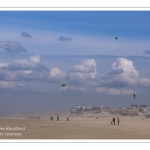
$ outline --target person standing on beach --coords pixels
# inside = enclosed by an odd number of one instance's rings
[[[115,117],[113,117],[113,120],[115,126]]]
[[[59,121],[59,117],[57,117],[57,121]]]
[[[120,119],[119,116],[117,119],[118,123],[119,126]]]

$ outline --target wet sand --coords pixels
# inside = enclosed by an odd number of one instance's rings
[[[69,121],[67,121],[66,117],[61,117],[59,121],[57,121],[55,117],[53,121],[49,119],[42,118],[38,119],[34,118],[0,118],[0,139],[52,139],[59,140],[63,139],[67,140],[74,139],[80,140],[79,139],[85,140],[84,139],[94,140],[106,139],[150,139],[150,119],[142,119],[142,117],[120,117],[121,121],[119,126],[116,121],[116,125],[111,125],[111,117],[104,117],[96,119],[97,118],[77,117],[69,117]]]

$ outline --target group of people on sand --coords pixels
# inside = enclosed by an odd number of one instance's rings
[[[114,116],[111,122],[112,125],[112,122],[115,126],[115,120],[116,120]],[[117,119],[118,124],[119,126],[120,120],[119,116]]]
[[[59,121],[59,117],[57,115],[57,121]],[[53,121],[53,117],[49,117],[51,118],[51,121]],[[69,121],[69,117],[67,117],[67,121]]]

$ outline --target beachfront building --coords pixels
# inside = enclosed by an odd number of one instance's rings
[[[139,109],[138,105],[131,105],[131,109],[138,110]]]
[[[79,113],[85,111],[86,111],[87,107],[83,105],[81,106],[76,106],[71,108],[70,111],[72,113]]]
[[[150,114],[150,105],[131,105],[131,109],[139,111],[145,114]]]
[[[140,112],[144,112],[145,108],[149,105],[140,105],[139,104],[138,109]]]
[[[79,113],[83,111],[82,106],[76,106],[70,109],[71,114],[72,113]]]
[[[84,105],[80,106],[76,106],[71,108],[70,111],[72,113],[78,113],[86,111],[99,110],[100,110],[101,107],[95,106],[89,106]]]
[[[144,107],[142,112],[145,114],[150,114],[150,105],[147,105],[145,108]]]

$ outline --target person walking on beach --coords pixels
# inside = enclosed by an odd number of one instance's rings
[[[113,117],[113,122],[115,126],[115,117]]]
[[[117,119],[118,123],[119,126],[120,119],[119,116]]]
[[[57,117],[57,121],[59,121],[59,117]]]
[[[53,117],[51,117],[51,121],[53,121]]]

